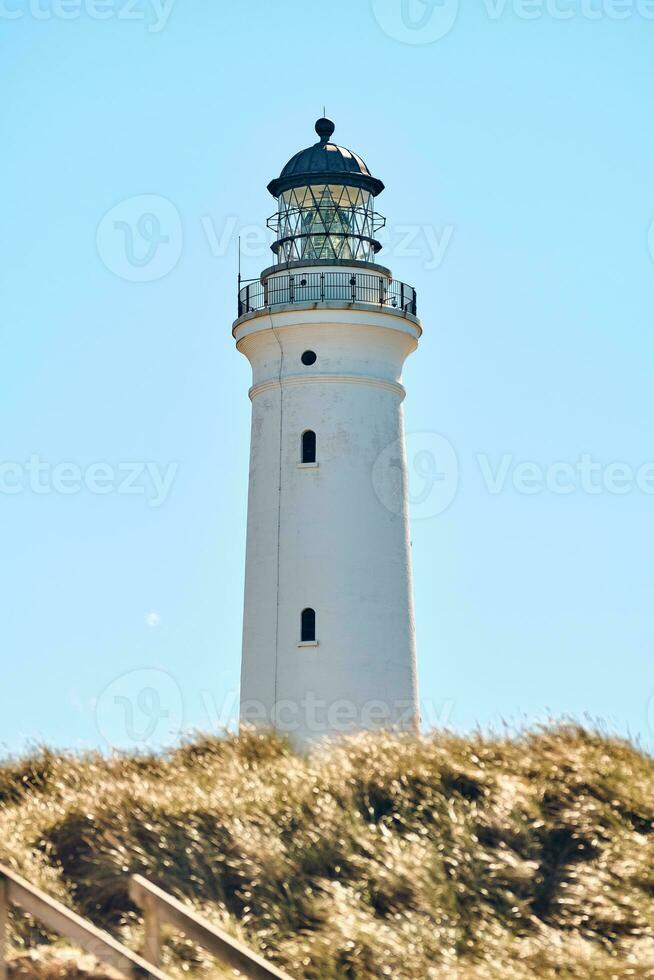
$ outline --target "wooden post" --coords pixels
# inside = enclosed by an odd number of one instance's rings
[[[292,980],[288,974],[267,962],[263,958],[217,927],[210,924],[197,915],[194,910],[140,876],[136,875],[131,878],[129,889],[131,900],[143,910],[146,926],[146,935],[153,935],[152,910],[156,911],[158,926],[164,924],[180,931],[190,940],[202,946],[225,965],[232,967],[249,980]],[[157,971],[159,980],[166,980],[161,971]],[[153,964],[152,971],[158,969]]]
[[[149,977],[153,980],[169,980],[157,967],[124,946],[110,935],[93,925],[4,866],[0,865],[0,884],[6,884],[6,905],[17,906],[33,917],[47,929],[59,933],[103,962],[115,967],[127,976]]]
[[[160,919],[157,906],[151,896],[147,896],[144,905],[144,918],[145,934],[143,955],[146,960],[156,966],[160,965],[161,958],[160,935]]]
[[[7,970],[6,957],[8,941],[8,917],[9,907],[8,884],[5,878],[0,878],[0,980],[7,980]]]

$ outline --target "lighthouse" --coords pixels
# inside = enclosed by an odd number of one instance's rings
[[[232,328],[237,348],[248,360],[253,371],[249,395],[252,407],[241,685],[241,724],[277,729],[299,744],[346,732],[377,728],[413,730],[419,725],[403,412],[402,370],[406,357],[416,349],[421,333],[415,289],[394,279],[391,270],[376,261],[381,245],[375,236],[385,222],[374,207],[383,187],[358,154],[333,142],[334,123],[323,117],[314,125],[319,141],[295,154],[267,187],[278,206],[268,224],[275,234],[273,263],[248,283],[239,279],[238,316]]]

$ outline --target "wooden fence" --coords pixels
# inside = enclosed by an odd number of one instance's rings
[[[6,980],[7,970],[5,955],[6,951],[8,916],[10,906],[16,906],[29,914],[45,928],[58,933],[79,946],[102,962],[113,966],[129,977],[157,980],[168,980],[166,974],[124,946],[110,935],[76,914],[5,867],[0,865],[0,980]]]
[[[161,926],[168,925],[178,930],[205,949],[224,965],[236,969],[248,980],[292,980],[289,976],[222,930],[206,922],[190,908],[140,876],[132,876],[129,887],[130,897],[143,911],[145,927],[145,945],[143,957],[136,954],[108,934],[35,887],[4,866],[0,865],[0,980],[7,979],[6,953],[9,911],[12,906],[22,909],[47,929],[58,933],[93,956],[99,961],[114,967],[130,978],[151,978],[155,980],[170,980],[160,969]]]
[[[237,969],[249,980],[292,980],[287,974],[272,965],[219,928],[210,924],[197,915],[193,910],[140,876],[134,876],[130,882],[130,897],[144,912],[146,938],[145,955],[153,963],[158,965],[160,961],[160,927],[165,924],[175,928],[209,952],[224,965]]]

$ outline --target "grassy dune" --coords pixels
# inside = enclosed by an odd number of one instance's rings
[[[71,755],[44,752],[0,766],[0,860],[135,947],[139,943],[140,924],[126,893],[129,873],[142,873],[251,944],[296,977],[413,980],[464,980],[554,978],[654,978],[654,762],[628,743],[564,725],[511,739],[462,737],[441,733],[420,740],[386,735],[360,736],[302,758],[276,737],[199,738],[162,757]],[[166,945],[166,970],[201,977],[224,975],[179,936]],[[12,920],[14,950],[25,952],[47,938],[23,917]],[[33,968],[24,954],[14,975]]]

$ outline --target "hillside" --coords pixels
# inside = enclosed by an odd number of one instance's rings
[[[380,735],[360,736],[302,758],[275,737],[199,738],[162,757],[71,755],[42,751],[27,759],[9,760],[0,767],[0,861],[136,946],[139,923],[127,897],[127,875],[138,871],[242,937],[298,978],[368,980],[375,978],[469,980],[547,978],[654,978],[654,762],[628,743],[566,725],[515,738],[456,737],[442,732],[421,740]],[[219,975],[194,947],[178,938],[166,947],[168,972],[203,977]],[[14,950],[33,948],[44,936],[23,918],[12,920]],[[29,975],[32,960],[24,956],[13,975]]]

